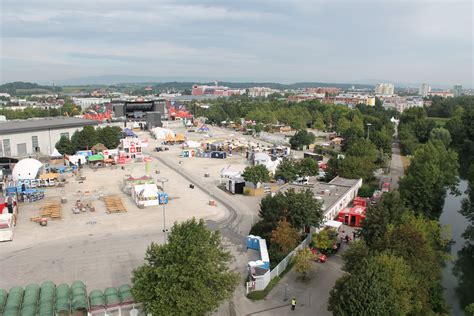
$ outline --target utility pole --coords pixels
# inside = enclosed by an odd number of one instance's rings
[[[164,240],[164,244],[168,243],[167,242],[167,233],[168,231],[166,227],[165,209],[166,203],[165,204],[163,200],[162,206],[163,214],[163,226]],[[161,182],[163,194],[165,193],[165,183],[169,181],[167,178],[163,177],[162,177],[157,180],[160,182]]]
[[[366,123],[367,127],[367,137],[368,141],[370,137],[370,126],[373,124],[369,123]]]

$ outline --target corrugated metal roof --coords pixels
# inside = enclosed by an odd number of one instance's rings
[[[98,125],[97,121],[90,120],[81,118],[71,117],[56,117],[52,118],[42,118],[38,119],[18,120],[8,121],[4,122],[0,122],[0,135],[4,135],[27,132],[47,130],[68,128],[90,126]]]

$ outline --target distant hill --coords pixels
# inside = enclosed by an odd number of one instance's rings
[[[190,89],[193,84],[202,84],[213,85],[215,82],[201,79],[192,80],[188,77],[166,77],[144,76],[114,75],[105,75],[101,76],[95,76],[62,80],[58,81],[58,84],[63,86],[104,85],[133,86],[137,87],[148,86],[153,86],[159,89],[169,89],[174,88],[179,90]],[[373,88],[373,84],[355,83],[357,84],[347,83],[334,83],[312,82],[301,82],[290,84],[284,84],[272,82],[238,82],[220,81],[218,84],[234,88],[246,88],[258,86],[279,89],[292,89],[312,87],[325,87],[330,86],[345,89],[352,87],[353,85],[357,88]]]
[[[35,94],[48,93],[56,93],[62,91],[62,87],[43,86],[35,83],[25,82],[10,82],[12,83],[7,83],[0,85],[0,93],[7,93],[11,95],[18,96]]]

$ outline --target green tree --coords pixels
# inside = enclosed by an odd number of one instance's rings
[[[338,234],[333,231],[326,229],[325,229],[316,234],[313,234],[312,240],[312,244],[318,249],[323,250],[327,250],[332,249],[333,245],[337,242],[337,235]]]
[[[275,179],[279,179],[284,181],[287,182],[292,182],[296,180],[298,176],[298,168],[297,168],[295,160],[287,158],[283,158],[283,159],[279,164],[275,172]]]
[[[319,227],[323,217],[321,206],[321,204],[314,196],[313,192],[308,189],[297,192],[292,189],[290,189],[284,193],[279,192],[274,196],[267,196],[262,199],[259,214],[262,219],[271,226],[276,227],[279,221],[286,220],[296,229],[302,229],[306,227],[313,226]]]
[[[136,301],[142,303],[145,312],[157,315],[204,315],[218,307],[224,300],[229,299],[238,283],[239,275],[230,271],[228,266],[231,259],[230,253],[224,250],[221,242],[219,231],[211,231],[206,228],[203,220],[197,221],[193,219],[180,224],[175,223],[169,235],[168,244],[160,245],[153,243],[146,249],[145,264],[134,270],[132,280],[133,284],[132,293]]]
[[[72,143],[68,137],[62,136],[59,141],[55,144],[55,147],[58,151],[60,153],[63,155],[65,154],[69,155],[73,155],[75,153],[75,149]]]
[[[297,170],[298,175],[302,177],[309,176],[317,176],[319,172],[319,167],[317,161],[312,158],[305,158],[297,162],[297,166],[298,172]]]
[[[347,274],[336,281],[335,287],[331,290],[330,295],[328,309],[336,315],[406,315],[411,313],[414,309],[412,302],[412,296],[415,291],[415,286],[413,278],[410,273],[410,269],[403,259],[389,254],[382,254],[366,259],[364,267],[355,273]]]
[[[457,155],[453,150],[449,150],[439,141],[431,141],[426,144],[421,145],[416,151],[405,176],[400,181],[400,193],[408,207],[417,213],[423,214],[431,218],[438,218],[441,213],[448,187],[454,193],[458,182],[458,171],[459,165],[457,159]]]
[[[92,148],[94,145],[98,143],[97,133],[93,126],[85,126],[82,131],[75,131],[71,138],[71,141],[76,151],[79,150],[84,150]]]
[[[258,166],[249,167],[251,166],[246,167],[242,175],[245,181],[251,182],[252,183],[256,186],[259,182],[266,182],[270,181],[270,177],[268,169],[263,165],[256,165]]]
[[[305,279],[308,274],[312,270],[313,266],[314,255],[308,247],[305,247],[297,252],[295,258],[295,268],[296,272],[300,274],[303,279]]]
[[[302,130],[297,131],[294,136],[290,138],[290,144],[292,149],[300,149],[304,146],[307,146],[315,142],[315,137],[313,133],[309,132],[308,132],[304,129],[300,129]]]
[[[430,135],[430,140],[438,140],[442,142],[447,148],[451,142],[451,137],[450,133],[447,129],[440,127],[439,127],[431,130]]]
[[[97,141],[100,143],[104,144],[106,148],[112,149],[117,148],[120,143],[120,140],[122,136],[122,131],[120,127],[113,126],[115,127],[105,126],[107,127],[97,129],[96,131],[97,135]]]
[[[396,225],[400,224],[402,217],[407,211],[403,201],[398,191],[393,191],[384,194],[381,202],[375,205],[369,206],[366,212],[366,218],[364,219],[361,231],[361,235],[367,244],[375,248],[381,242],[390,226]]]
[[[292,227],[291,224],[284,220],[279,223],[275,230],[272,231],[271,236],[271,243],[279,246],[281,252],[286,255],[295,248],[298,244],[300,239],[300,235],[297,230]]]

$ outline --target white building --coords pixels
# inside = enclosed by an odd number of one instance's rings
[[[410,98],[395,96],[397,97],[384,98],[383,103],[383,107],[389,109],[395,109],[399,112],[402,112],[409,108],[416,107],[423,107],[423,100],[420,98]]]
[[[63,135],[70,138],[76,130],[81,130],[86,126],[95,126],[99,123],[95,121],[72,117],[68,118],[62,117],[48,118],[8,121],[4,122],[0,122],[0,157],[23,157],[34,154],[38,152],[48,155],[54,151],[55,145]]]
[[[97,105],[111,102],[111,99],[109,98],[94,98],[96,97],[87,98],[73,97],[72,99],[74,104],[77,106],[79,106],[83,109],[85,109],[93,105]]]
[[[431,88],[428,83],[422,83],[419,90],[419,95],[423,97],[427,97],[429,93],[431,90]]]
[[[253,87],[248,89],[248,95],[251,97],[267,97],[272,94],[277,93],[281,94],[280,90],[268,88],[269,87]]]
[[[348,179],[337,176],[328,183],[322,182],[317,182],[311,185],[286,184],[281,187],[279,191],[284,192],[290,189],[294,189],[295,191],[299,191],[309,189],[313,192],[317,200],[321,201],[324,218],[323,222],[335,219],[341,210],[348,206],[351,201],[357,196],[359,188],[362,186],[362,179]]]
[[[378,95],[393,95],[394,93],[394,84],[388,83],[380,83],[375,86],[375,94]]]
[[[6,98],[10,98],[11,97],[10,94],[6,93],[0,93],[0,97]]]

